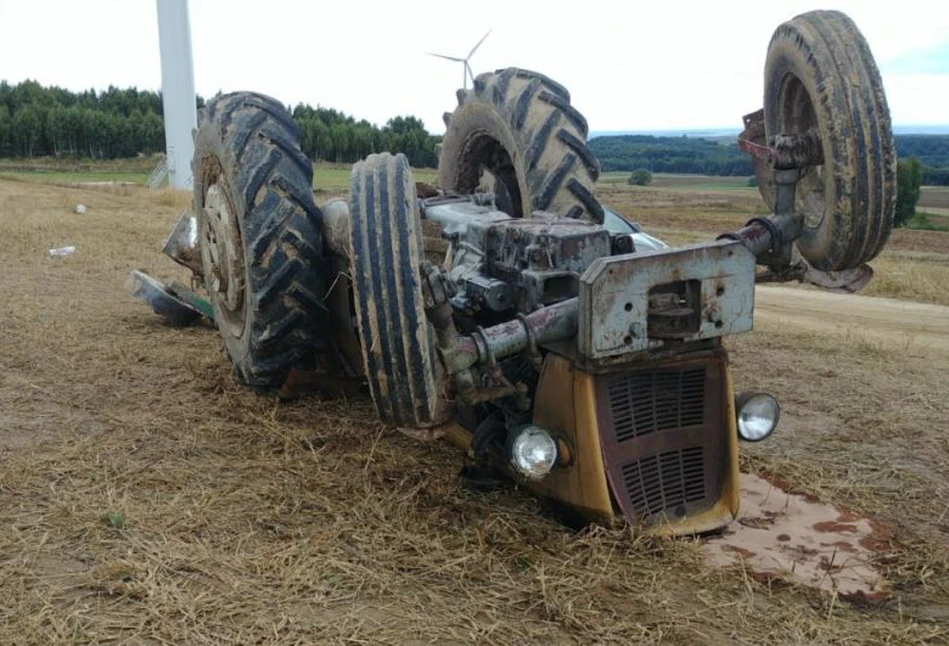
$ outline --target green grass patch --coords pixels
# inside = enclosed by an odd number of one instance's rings
[[[348,191],[352,166],[351,164],[333,164],[319,163],[314,165],[313,187],[316,192],[337,193]],[[420,169],[412,168],[412,175],[415,182],[435,183],[437,173],[435,169]]]
[[[98,161],[90,160],[70,161],[51,158],[37,158],[30,160],[0,160],[0,179],[6,179],[64,186],[87,183],[106,182],[143,185],[157,162],[143,159]],[[315,163],[314,167],[313,188],[317,193],[348,193],[352,164]],[[413,179],[418,182],[436,183],[436,169],[413,169]]]
[[[102,182],[143,184],[161,158],[154,156],[127,159],[95,160],[84,158],[67,158],[45,157],[0,159],[0,177],[7,179],[57,185],[70,185],[93,182]]]
[[[750,192],[757,192],[756,188],[748,186],[749,177],[741,176],[734,177],[679,174],[653,173],[652,180],[648,187],[654,188],[700,192],[719,192],[723,191]],[[627,185],[631,173],[624,171],[614,171],[601,174],[597,184],[614,185]]]
[[[0,178],[57,185],[69,185],[89,183],[118,183],[143,185],[148,177],[148,173],[135,172],[83,171],[56,171],[35,170],[31,171],[22,171],[0,172]]]
[[[925,212],[917,212],[912,219],[906,223],[905,228],[911,229],[931,231],[949,232],[949,217],[934,214]]]

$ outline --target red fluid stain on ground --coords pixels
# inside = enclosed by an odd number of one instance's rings
[[[759,575],[778,578],[849,597],[865,599],[879,599],[888,596],[887,584],[873,564],[874,554],[888,548],[891,535],[872,521],[819,502],[810,497],[792,494],[757,476],[741,474],[741,508],[737,520],[722,535],[711,538],[704,545],[707,559],[713,566],[727,566],[741,563]]]

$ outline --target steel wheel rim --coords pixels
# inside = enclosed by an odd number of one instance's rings
[[[245,322],[245,295],[246,281],[242,240],[238,220],[223,188],[216,182],[206,191],[202,235],[207,257],[209,278],[207,288],[218,308],[219,320],[233,336],[238,337],[243,333]]]
[[[795,76],[787,75],[781,87],[779,104],[781,108],[779,123],[779,133],[800,134],[819,127],[817,116],[810,97],[803,83]],[[806,229],[817,230],[825,220],[827,210],[826,197],[826,177],[824,164],[803,169],[797,187],[795,198],[795,209],[804,216],[804,225]]]

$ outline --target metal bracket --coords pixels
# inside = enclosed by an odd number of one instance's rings
[[[185,210],[180,215],[172,230],[164,242],[162,248],[163,253],[179,264],[191,270],[195,276],[203,278],[203,265],[200,251],[198,245],[197,218],[190,210]]]

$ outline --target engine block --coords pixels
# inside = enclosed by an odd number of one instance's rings
[[[529,311],[574,297],[578,294],[580,275],[598,258],[610,255],[610,236],[607,230],[596,224],[537,212],[530,217],[493,223],[486,231],[486,260],[484,269],[487,275],[515,286],[515,298],[522,309]]]
[[[527,218],[515,218],[494,209],[490,200],[445,197],[422,201],[424,218],[437,222],[453,247],[449,275],[460,291],[456,304],[461,308],[486,309],[501,312],[513,309],[525,313],[577,296],[580,276],[595,260],[611,253],[611,233],[601,225],[537,211]]]

